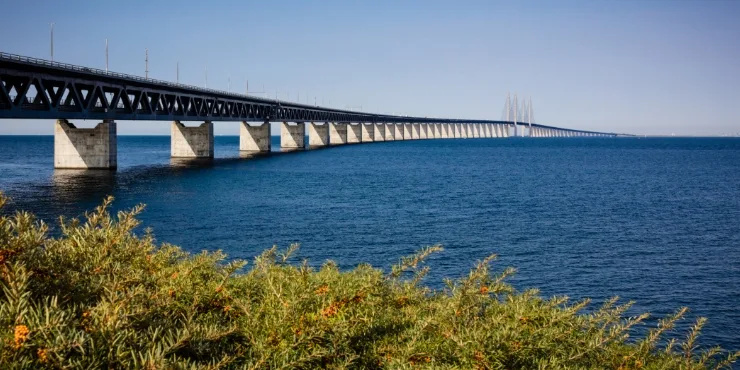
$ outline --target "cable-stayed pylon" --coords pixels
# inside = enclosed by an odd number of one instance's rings
[[[502,112],[501,119],[507,122],[512,122],[514,125],[514,136],[525,136],[524,128],[519,125],[521,123],[523,127],[525,123],[531,137],[532,133],[532,124],[536,123],[534,113],[531,96],[526,100],[523,99],[522,104],[519,104],[517,92],[515,93],[512,101],[511,92],[507,93],[505,104]]]

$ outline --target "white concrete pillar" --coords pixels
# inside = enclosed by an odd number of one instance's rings
[[[478,124],[473,124],[472,126],[473,130],[473,134],[474,138],[479,138],[481,137],[480,132],[480,125]]]
[[[245,121],[243,121],[240,126],[240,151],[255,152],[271,152],[271,146],[270,125],[268,121],[256,126],[251,126]]]
[[[429,135],[429,124],[421,124],[420,127],[420,139],[428,139]]]
[[[440,139],[442,136],[441,129],[441,125],[438,123],[436,123],[432,125],[433,134],[433,138],[436,139]]]
[[[291,125],[287,122],[281,122],[281,149],[301,149],[305,148],[305,122],[298,122],[297,121],[295,125]]]
[[[373,140],[377,142],[378,141],[385,141],[385,126],[383,123],[379,123],[374,125],[374,133]]]
[[[394,128],[395,124],[390,123],[386,123],[384,126],[384,131],[385,135],[384,137],[385,141],[394,141],[395,139],[395,130]]]
[[[329,145],[342,145],[347,144],[348,128],[348,123],[338,123],[334,122],[329,124]]]
[[[329,123],[317,124],[311,121],[308,126],[308,132],[309,142],[308,144],[310,148],[320,147],[329,145]]]
[[[360,124],[361,128],[361,142],[365,143],[366,142],[372,142],[374,141],[375,133],[375,125],[372,123],[362,123]]]
[[[117,124],[110,119],[97,124],[95,128],[87,129],[76,128],[73,124],[65,120],[56,120],[54,134],[54,168],[65,169],[117,169]]]
[[[456,123],[453,124],[454,137],[457,138],[462,138],[461,125],[462,124]]]
[[[394,136],[395,140],[405,140],[403,129],[403,124],[393,124],[393,126]]]
[[[492,130],[492,125],[490,124],[484,124],[486,136],[486,138],[491,138],[493,137]]]
[[[405,140],[409,140],[413,139],[412,134],[413,128],[413,124],[411,123],[404,123],[403,126],[403,139]]]
[[[207,121],[196,127],[188,127],[184,125],[179,121],[174,121],[171,125],[171,157],[176,158],[214,158],[214,147],[213,124],[211,121]]]
[[[417,140],[421,138],[421,125],[418,123],[413,123],[412,126],[412,138],[413,140]]]
[[[347,125],[347,129],[346,134],[347,134],[347,138],[346,142],[349,144],[356,143],[362,143],[362,124],[351,124],[351,123]]]

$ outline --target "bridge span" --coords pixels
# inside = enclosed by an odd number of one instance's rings
[[[213,123],[220,121],[240,122],[240,151],[257,153],[272,151],[270,122],[279,122],[281,126],[281,149],[296,150],[336,145],[401,140],[471,138],[503,138],[526,135],[530,137],[615,137],[619,134],[568,129],[538,124],[503,120],[450,119],[376,114],[301,104],[209,89],[4,53],[0,53],[0,119],[47,119],[55,121],[54,138],[54,168],[90,168],[115,169],[117,165],[117,120],[171,121],[171,157],[212,158],[214,154]],[[75,127],[71,120],[100,120],[95,128],[85,129]],[[201,123],[191,128],[182,123],[192,121]]]

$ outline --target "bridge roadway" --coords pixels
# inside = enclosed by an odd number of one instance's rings
[[[521,135],[526,131],[530,137],[614,137],[618,134],[568,129],[531,123],[489,120],[432,118],[375,114],[308,105],[209,89],[4,53],[0,53],[0,119],[55,119],[54,168],[94,168],[115,169],[117,164],[116,121],[134,120],[171,121],[171,157],[213,158],[213,121],[240,121],[240,152],[267,152],[271,150],[270,122],[281,122],[281,148],[290,150],[305,149],[305,135],[308,130],[308,148],[346,144],[398,140],[465,138],[502,138]],[[87,129],[77,128],[69,120],[101,120],[95,128]],[[199,126],[186,127],[184,121],[203,122]]]

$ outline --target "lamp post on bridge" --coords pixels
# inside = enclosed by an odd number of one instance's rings
[[[53,63],[54,59],[54,22],[51,22],[50,25],[50,48],[51,60]]]
[[[145,49],[145,78],[148,79],[148,72],[149,74],[148,65],[148,49],[149,48]]]

